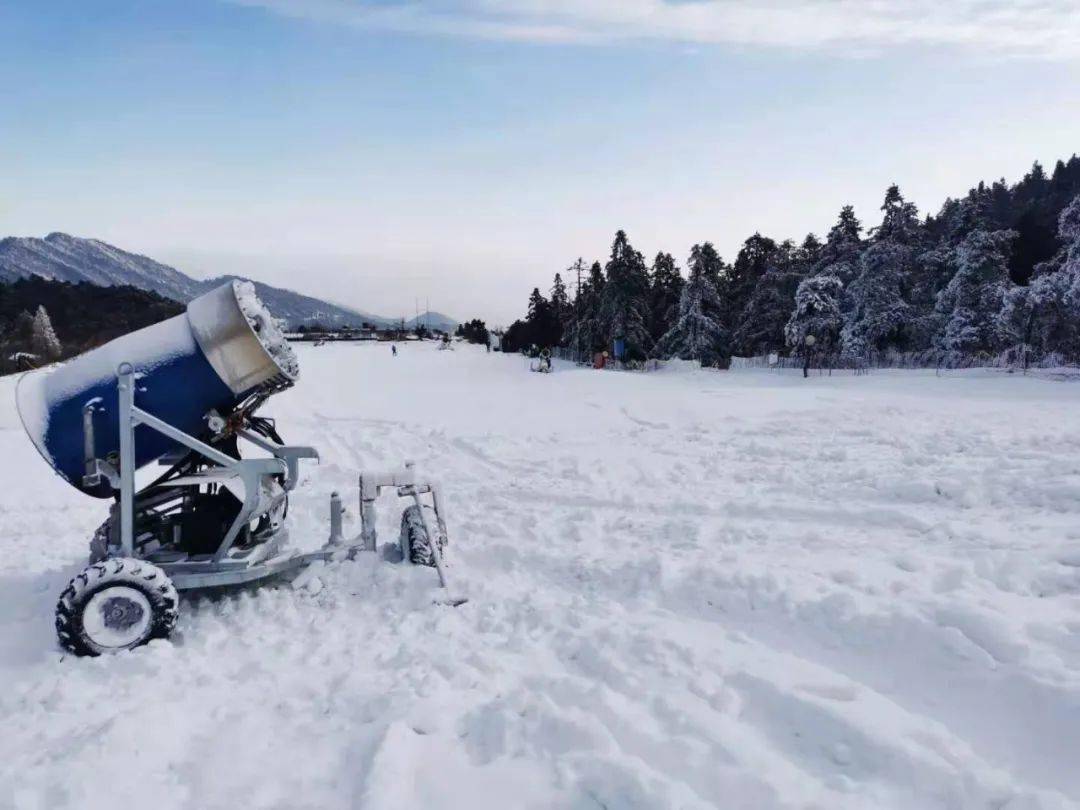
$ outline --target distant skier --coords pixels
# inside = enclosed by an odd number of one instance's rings
[[[392,350],[392,355],[396,357],[398,352],[397,351],[396,344],[392,344],[391,348]]]

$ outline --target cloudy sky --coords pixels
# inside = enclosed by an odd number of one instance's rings
[[[648,255],[666,249],[683,258],[694,241],[712,240],[728,258],[755,229],[778,238],[825,231],[841,205],[852,202],[865,222],[873,225],[884,189],[894,181],[925,210],[982,179],[1017,178],[1037,159],[1049,164],[1080,149],[1080,3],[1068,0],[506,0],[8,0],[0,5],[0,235],[43,235],[55,229],[98,238],[163,259],[198,277],[232,270],[388,315],[411,313],[417,296],[450,315],[506,322],[522,310],[527,292],[578,257],[602,258],[617,227]]]

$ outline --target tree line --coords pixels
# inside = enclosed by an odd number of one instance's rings
[[[625,361],[678,358],[724,367],[732,356],[755,356],[778,352],[832,363],[839,359],[866,360],[887,352],[913,352],[932,363],[1017,349],[1026,356],[1056,353],[1069,361],[1080,360],[1080,158],[1074,156],[1047,173],[1038,162],[1018,183],[981,183],[961,198],[947,200],[936,215],[922,216],[895,184],[884,193],[880,224],[866,229],[851,206],[844,206],[823,240],[811,233],[800,241],[776,241],[757,232],[745,241],[732,262],[724,261],[710,241],[694,244],[688,255],[685,277],[672,253],[659,252],[649,264],[621,229],[616,233],[607,262],[587,264],[580,259],[555,277],[547,296],[533,288],[525,317],[514,322],[503,337],[504,351],[563,345],[584,359],[596,352],[622,350]]]
[[[32,276],[6,284],[0,284],[0,375],[66,358],[98,346],[118,336],[182,313],[184,305],[150,292],[126,286],[101,287],[85,282],[72,284]]]

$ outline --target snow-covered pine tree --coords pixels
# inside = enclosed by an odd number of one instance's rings
[[[808,357],[809,352],[820,358],[830,358],[835,354],[839,346],[841,332],[844,322],[842,304],[844,292],[841,279],[830,275],[815,275],[801,281],[795,293],[794,310],[784,329],[785,342],[793,353]],[[806,342],[809,336],[813,337],[812,347]]]
[[[875,242],[890,242],[909,246],[917,244],[922,236],[917,207],[912,203],[906,201],[899,190],[898,186],[894,184],[888,188],[881,210],[883,211],[883,220],[881,225],[873,230],[872,237]]]
[[[742,356],[755,356],[782,350],[785,345],[785,327],[795,306],[795,295],[797,287],[809,270],[805,252],[790,241],[785,241],[776,250],[766,271],[759,279],[740,317],[740,321],[732,340],[732,352]]]
[[[688,277],[681,292],[677,320],[668,332],[663,335],[654,348],[652,356],[664,359],[676,358],[686,360],[697,360],[704,366],[717,365],[729,357],[726,334],[720,322],[721,303],[713,276],[717,256],[711,245],[707,244],[692,247]]]
[[[811,268],[812,275],[832,275],[839,279],[844,286],[849,285],[859,274],[859,259],[864,247],[861,235],[862,225],[855,215],[853,207],[849,205],[842,208],[836,223],[830,230],[826,240]]]
[[[1009,247],[1016,234],[1012,231],[994,231],[977,230],[970,232],[954,253],[951,262],[954,267],[952,278],[938,296],[936,309],[942,320],[942,327],[936,339],[936,345],[943,352],[953,355],[997,351],[1002,348],[1005,338],[1000,317],[1006,294],[1010,286],[1007,261]]]
[[[1001,326],[1014,340],[1028,351],[1040,354],[1052,351],[1060,352],[1069,360],[1080,360],[1080,195],[1059,214],[1057,233],[1063,247],[1056,261],[1046,263],[1049,269],[1037,273],[1027,286],[1013,287],[1006,293],[1000,317]]]
[[[943,318],[936,308],[938,297],[951,278],[953,250],[942,242],[916,255],[907,274],[904,287],[905,298],[912,306],[912,316],[909,328],[910,348],[914,350],[924,350],[932,347],[943,326]]]
[[[680,274],[674,258],[671,254],[660,252],[655,258],[650,277],[650,334],[654,341],[658,340],[671,328],[678,316],[679,303],[684,280]]]
[[[51,320],[44,306],[40,304],[34,317],[31,341],[33,352],[42,358],[53,360],[58,359],[62,352],[62,347],[52,325]]]
[[[914,331],[913,326],[916,312],[908,300],[916,255],[926,243],[925,232],[919,220],[916,206],[904,199],[897,186],[893,185],[887,190],[882,207],[883,220],[880,226],[872,230],[870,244],[859,256],[859,276],[848,285],[848,304],[845,308],[845,325],[841,335],[842,350],[846,356],[857,359],[866,358],[873,352],[893,348],[908,348]]]
[[[622,338],[625,343],[625,360],[644,360],[653,342],[648,330],[649,312],[649,282],[648,273],[642,254],[632,248],[624,231],[619,230],[613,242],[611,256],[606,268],[606,279],[600,303],[600,322],[608,343]]]
[[[867,358],[872,352],[903,344],[905,330],[910,322],[911,308],[903,298],[901,291],[904,274],[910,263],[911,249],[888,240],[884,240],[871,245],[860,258],[860,273],[849,289],[851,310],[846,313],[845,324],[841,333],[841,342],[844,355],[856,359]]]
[[[1065,244],[1066,262],[1074,265],[1074,269],[1080,268],[1080,195],[1073,199],[1071,203],[1062,210],[1058,220],[1058,236]]]
[[[1080,356],[1080,320],[1070,316],[1064,299],[1069,288],[1068,278],[1060,273],[1052,273],[1035,278],[1026,286],[1015,285],[1009,288],[1004,297],[1002,309],[998,319],[1002,331],[1026,363],[1031,356],[1041,356],[1052,349],[1074,358]]]

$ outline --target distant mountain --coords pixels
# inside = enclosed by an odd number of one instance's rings
[[[288,290],[234,275],[218,276],[201,283],[200,292],[216,287],[233,280],[251,280],[259,297],[275,317],[286,322],[294,328],[304,324],[317,323],[330,326],[360,325],[365,322],[380,326],[387,326],[392,320],[348,308]]]
[[[165,297],[184,302],[196,296],[203,288],[200,282],[170,267],[143,256],[130,253],[98,240],[77,238],[66,234],[53,232],[43,239],[12,237],[0,239],[0,281],[10,281],[35,275],[51,280],[73,282],[87,282],[100,286],[116,286],[127,285],[155,292]]]
[[[30,237],[11,237],[0,239],[0,283],[37,276],[51,280],[76,283],[85,282],[99,286],[130,286],[156,293],[164,297],[185,303],[208,289],[239,277],[227,276],[201,281],[144,256],[128,252],[98,240],[80,238],[61,233],[51,233],[43,239]],[[252,280],[259,295],[273,313],[293,328],[306,324],[320,323],[329,326],[360,325],[365,322],[381,326],[397,323],[397,319],[380,317]],[[456,321],[432,312],[428,322],[432,328],[454,329]]]
[[[457,328],[458,322],[454,319],[441,313],[432,311],[407,320],[405,323],[407,329],[413,329],[419,324],[425,324],[430,330],[442,331],[451,333]]]

